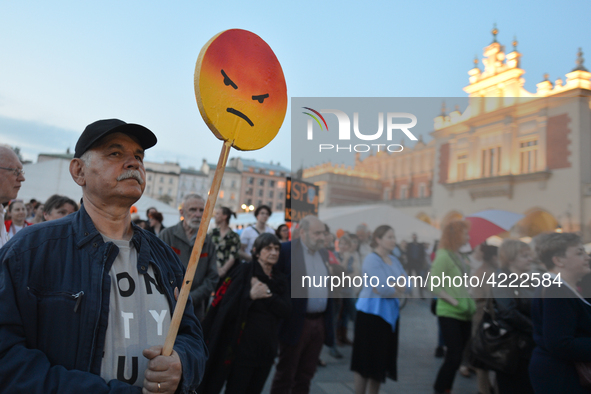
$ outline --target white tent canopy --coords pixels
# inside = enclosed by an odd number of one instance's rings
[[[170,227],[176,225],[180,220],[180,214],[178,210],[173,207],[158,200],[156,200],[145,195],[144,195],[133,205],[138,209],[138,213],[143,220],[147,220],[146,214],[147,208],[153,207],[162,214],[164,219],[163,223],[166,227]]]
[[[440,231],[434,227],[422,221],[404,213],[398,209],[388,205],[363,205],[359,206],[345,206],[325,208],[319,210],[319,219],[329,225],[331,232],[335,233],[339,229],[354,233],[358,225],[364,223],[371,232],[381,225],[389,225],[394,229],[396,237],[399,241],[405,240],[410,242],[413,232],[417,234],[419,242],[429,242],[432,246],[434,241],[440,238]]]
[[[69,171],[69,160],[61,159],[56,159],[37,163],[27,164],[24,166],[25,174],[25,179],[18,194],[18,198],[27,201],[33,198],[44,203],[51,195],[58,194],[66,196],[79,203],[82,196],[82,189],[73,180]],[[178,210],[164,203],[144,195],[134,204],[138,210],[138,213],[142,219],[146,220],[146,210],[150,207],[155,207],[158,211],[162,213],[164,218],[163,223],[167,227],[172,226],[180,220],[180,216]]]
[[[232,218],[229,225],[233,228],[240,226],[247,226],[256,223],[256,218],[252,212],[248,213],[241,213],[237,214],[237,218]],[[277,227],[285,222],[284,211],[272,213],[266,224],[274,229],[277,229]]]

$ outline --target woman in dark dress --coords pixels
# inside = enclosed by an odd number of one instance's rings
[[[529,366],[529,375],[535,393],[542,394],[568,393],[573,394],[590,392],[580,384],[575,365],[578,362],[591,362],[591,304],[578,293],[577,284],[583,276],[590,272],[589,259],[578,235],[570,233],[551,233],[536,239],[536,254],[548,269],[550,275],[546,274],[536,292],[539,297],[532,300],[533,337],[536,344]]]
[[[226,393],[261,393],[277,353],[278,341],[278,326],[281,320],[289,316],[291,308],[290,296],[286,276],[274,267],[279,258],[280,242],[274,234],[263,233],[255,241],[253,249],[253,260],[240,265],[227,276],[219,288],[203,323],[204,335],[209,352],[209,356],[204,377],[198,391],[199,393],[214,394],[219,393],[226,382]]]

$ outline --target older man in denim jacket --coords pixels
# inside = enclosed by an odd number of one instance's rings
[[[141,196],[145,188],[144,150],[156,144],[156,138],[151,131],[141,126],[110,119],[95,122],[86,128],[76,146],[75,158],[70,162],[70,174],[83,191],[83,205],[79,211],[58,220],[30,226],[19,233],[0,250],[0,391],[10,393],[140,393],[190,393],[198,386],[204,370],[207,354],[200,327],[190,303],[186,306],[172,355],[164,356],[161,351],[175,305],[175,288],[181,287],[184,272],[179,260],[173,251],[155,236],[132,224],[129,209]]]

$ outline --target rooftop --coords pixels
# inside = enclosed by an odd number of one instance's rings
[[[279,163],[275,164],[273,162],[267,163],[249,159],[240,159],[243,163],[245,170],[251,167],[257,169],[263,169],[268,171],[283,172],[287,174],[291,172],[289,169],[282,166]]]
[[[38,157],[54,158],[59,159],[65,159],[70,160],[74,158],[74,154],[66,152],[67,153],[39,153]]]
[[[181,169],[180,173],[183,174],[195,175],[200,176],[208,176],[203,172],[194,168],[181,168]]]

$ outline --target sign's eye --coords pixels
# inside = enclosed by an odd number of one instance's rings
[[[252,100],[256,100],[260,103],[263,103],[264,100],[269,97],[269,94],[264,94],[260,95],[252,96]]]

